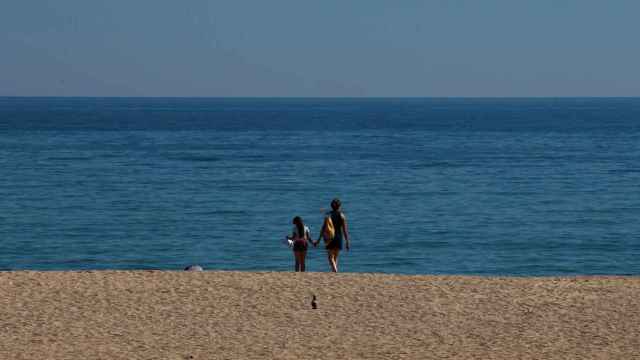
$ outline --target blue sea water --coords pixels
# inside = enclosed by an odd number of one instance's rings
[[[488,99],[268,99],[146,98],[0,98],[0,269],[74,270],[79,269],[178,269],[197,263],[210,270],[292,270],[293,256],[281,240],[291,229],[291,219],[299,214],[317,235],[324,211],[333,197],[342,199],[352,235],[352,250],[341,254],[341,271],[436,274],[547,275],[588,274],[640,274],[640,98]],[[311,248],[308,267],[313,271],[328,271],[324,251]]]

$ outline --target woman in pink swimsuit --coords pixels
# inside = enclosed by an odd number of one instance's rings
[[[306,265],[305,263],[308,246],[308,242],[310,241],[310,232],[308,227],[304,225],[301,217],[297,216],[292,221],[294,226],[292,232],[292,236],[287,236],[287,238],[293,241],[293,251],[295,259],[295,271],[306,272]]]

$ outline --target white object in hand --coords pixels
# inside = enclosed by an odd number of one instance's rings
[[[292,247],[293,245],[293,241],[286,236],[285,237],[283,240],[283,244],[287,245],[288,247]]]

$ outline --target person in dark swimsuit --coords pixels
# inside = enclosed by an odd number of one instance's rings
[[[294,226],[292,232],[292,236],[288,236],[287,238],[293,241],[293,251],[295,259],[295,271],[306,272],[306,265],[305,263],[308,246],[308,242],[310,239],[310,233],[309,228],[305,226],[300,216],[296,216],[292,221]]]
[[[334,237],[326,246],[328,259],[332,272],[338,272],[338,256],[343,247],[343,239],[347,251],[350,250],[350,245],[348,229],[346,218],[344,214],[341,210],[341,202],[338,198],[332,200],[331,205],[332,211],[326,214],[326,216],[330,217],[334,227],[335,233]],[[323,235],[325,230],[323,225],[320,234],[321,234],[317,241],[313,243],[315,247],[320,241],[320,239]]]

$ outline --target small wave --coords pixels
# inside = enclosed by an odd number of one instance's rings
[[[410,168],[413,169],[434,168],[439,167],[458,167],[462,165],[454,164],[456,163],[437,161],[433,161],[435,162],[423,162],[417,163],[410,165]]]
[[[194,215],[207,216],[219,215],[238,216],[245,216],[249,214],[247,211],[235,210],[211,210],[209,211],[205,211],[191,213]]]
[[[267,157],[263,155],[242,155],[238,156],[234,156],[234,159],[238,160],[249,161],[261,161],[265,162],[267,161]],[[276,162],[276,160],[271,160],[271,162]]]
[[[63,156],[59,157],[48,157],[47,160],[54,161],[87,161],[93,159],[90,157],[71,157],[73,156],[66,157]]]
[[[75,258],[77,259],[73,259],[63,260],[59,262],[62,264],[74,265],[79,264],[91,264],[98,263],[98,259],[94,258]]]
[[[177,161],[194,162],[216,162],[224,160],[219,157],[210,155],[188,154],[173,154],[165,157],[171,160]]]
[[[640,173],[640,169],[635,169],[631,168],[633,169],[613,169],[608,171],[609,173],[614,174],[633,173]]]

